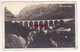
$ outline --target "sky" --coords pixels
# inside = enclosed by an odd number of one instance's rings
[[[15,15],[19,14],[19,13],[22,9],[28,5],[30,4],[24,3],[18,3],[14,2],[16,3],[4,3],[4,7],[6,7],[10,12],[11,10],[11,13]]]
[[[39,3],[36,4],[35,1],[34,4],[31,2],[4,2],[3,5],[5,7],[10,11],[11,11],[11,13],[15,15],[19,14],[20,11],[27,6],[35,5],[35,3],[37,6],[37,4],[41,4]]]
[[[3,2],[3,6],[6,7],[10,12],[11,10],[11,13],[15,15],[19,14],[20,11],[27,6],[35,5],[36,3],[36,5],[39,4],[44,4],[42,2]],[[48,3],[44,2],[46,3],[45,4],[50,4]],[[50,1],[50,3],[51,3],[51,2]]]

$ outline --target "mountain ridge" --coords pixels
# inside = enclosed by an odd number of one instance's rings
[[[72,5],[72,8],[66,7],[60,7],[60,4],[37,4],[39,5],[35,5],[27,6],[21,10],[17,18],[15,19],[18,20],[40,20],[53,19],[59,19],[57,18],[61,19],[70,18],[74,18],[75,14],[74,16],[74,5]],[[67,4],[66,3],[66,5],[67,5]]]

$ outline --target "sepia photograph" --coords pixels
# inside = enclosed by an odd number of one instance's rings
[[[3,17],[4,27],[3,40],[3,44],[5,49],[16,48],[54,48],[52,49],[57,48],[76,48],[76,30],[75,26],[76,25],[75,21],[76,22],[75,18],[76,20],[76,11],[75,6],[76,8],[75,2],[67,2],[69,3],[65,2],[5,2],[1,3],[3,4],[3,15],[4,19]]]

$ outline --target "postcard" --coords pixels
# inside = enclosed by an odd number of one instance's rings
[[[30,49],[28,48],[33,49],[37,49],[35,48],[40,49],[73,49],[77,48],[77,27],[76,23],[77,25],[76,18],[77,20],[76,9],[76,2],[3,2],[2,5],[3,13],[2,11],[3,15],[3,48],[8,50],[9,48],[9,50],[12,49]]]

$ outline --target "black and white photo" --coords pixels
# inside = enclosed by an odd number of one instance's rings
[[[76,17],[76,11],[75,6],[76,8],[75,2],[68,3],[66,2],[60,3],[62,2],[57,3],[59,2],[4,2],[3,5],[4,21],[4,46],[5,44],[4,48],[6,49],[7,47],[8,49],[11,48],[75,48],[76,46],[76,28],[75,24],[76,25],[75,21]]]

